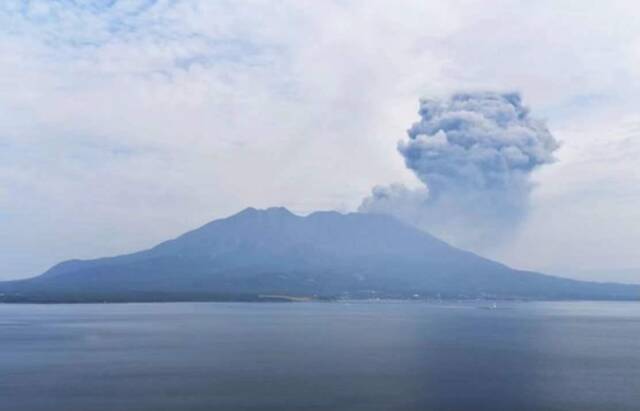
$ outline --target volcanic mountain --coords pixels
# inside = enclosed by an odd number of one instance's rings
[[[70,260],[56,265],[40,276],[25,280],[0,283],[0,301],[32,302],[243,300],[277,299],[293,297],[312,298],[506,298],[529,299],[639,299],[640,286],[577,281],[514,269],[452,246],[424,232],[384,215],[356,213],[316,212],[304,217],[293,214],[284,208],[247,209],[230,217],[213,221],[195,230],[146,250],[127,255],[89,260]]]

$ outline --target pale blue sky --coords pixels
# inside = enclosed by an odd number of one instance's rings
[[[634,1],[425,1],[317,1],[19,1],[0,3],[0,279],[36,275],[60,260],[117,254],[147,247],[203,223],[249,206],[283,205],[302,213],[317,209],[355,210],[374,185],[398,182],[416,186],[418,180],[404,166],[395,146],[416,119],[419,97],[444,95],[460,90],[519,91],[536,116],[545,118],[553,135],[563,143],[555,162],[536,171],[531,212],[513,241],[478,251],[515,266],[564,273],[611,268],[640,267],[640,164],[640,115],[636,107],[640,91],[640,7]],[[635,280],[634,272],[624,274],[595,275],[602,280]]]

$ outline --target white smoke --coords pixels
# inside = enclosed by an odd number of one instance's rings
[[[527,211],[532,185],[529,174],[538,167],[554,161],[553,152],[560,146],[542,121],[529,116],[529,110],[522,104],[520,95],[516,93],[501,94],[490,92],[456,94],[444,100],[425,99],[421,101],[419,113],[422,118],[408,130],[408,140],[400,141],[397,148],[405,159],[405,163],[425,185],[424,189],[412,190],[397,184],[387,187],[374,187],[371,196],[363,200],[359,211],[388,213],[421,227],[458,245],[474,248],[502,239],[516,227]]]

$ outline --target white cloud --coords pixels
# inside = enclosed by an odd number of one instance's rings
[[[534,110],[549,117],[551,130],[565,142],[559,162],[539,174],[539,188],[577,199],[586,188],[597,191],[615,181],[632,206],[640,199],[618,173],[634,171],[633,159],[601,160],[600,141],[608,141],[609,126],[602,133],[570,133],[570,126],[601,115],[608,124],[622,120],[638,93],[637,46],[640,42],[633,2],[483,2],[467,1],[445,2],[404,1],[395,5],[382,1],[116,1],[53,2],[4,1],[0,7],[0,242],[0,276],[31,275],[64,258],[96,256],[135,250],[245,206],[285,205],[303,213],[318,208],[354,209],[373,185],[395,182],[416,183],[394,148],[409,124],[416,120],[417,98],[464,89],[520,90]],[[616,208],[613,194],[602,192],[603,210],[615,210],[628,229],[618,238],[634,240],[640,228],[633,212]],[[503,259],[527,266],[558,265],[559,257],[550,257],[541,247],[534,262],[515,249],[497,252]],[[587,171],[603,181],[569,190],[560,182],[581,178]],[[579,147],[584,147],[598,167],[580,167]],[[558,198],[540,191],[541,208]],[[607,265],[612,258],[604,252],[595,263]],[[621,151],[640,146],[633,137]]]

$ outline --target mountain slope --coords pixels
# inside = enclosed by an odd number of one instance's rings
[[[557,299],[637,299],[640,295],[640,286],[581,282],[516,270],[451,246],[428,234],[403,224],[388,216],[355,213],[317,212],[305,217],[296,216],[283,208],[260,210],[249,208],[229,218],[217,220],[148,250],[121,256],[82,261],[74,260],[58,264],[40,276],[28,280],[0,283],[0,298],[7,301],[95,301],[255,299],[264,294],[335,297],[340,296],[363,297],[368,296],[409,297],[413,295],[472,298],[479,297]]]

